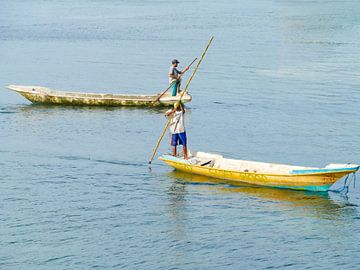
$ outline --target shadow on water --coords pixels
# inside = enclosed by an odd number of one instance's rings
[[[262,187],[244,184],[241,185],[227,182],[223,180],[180,172],[175,170],[167,174],[173,181],[169,194],[172,196],[171,201],[174,206],[179,206],[177,212],[183,208],[185,199],[187,192],[186,185],[195,185],[210,190],[225,194],[237,195],[249,197],[257,199],[263,202],[270,202],[266,206],[267,209],[274,207],[282,207],[293,212],[291,214],[309,217],[314,217],[324,219],[338,219],[352,217],[357,215],[357,206],[348,202],[346,197],[336,194],[325,192],[297,191],[296,190]]]

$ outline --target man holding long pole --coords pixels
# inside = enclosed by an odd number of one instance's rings
[[[181,77],[185,72],[189,70],[189,66],[185,67],[184,69],[180,71],[177,69],[179,62],[177,59],[173,59],[172,62],[172,64],[169,70],[168,77],[169,75],[169,83],[173,85],[171,86],[172,92],[172,96],[176,96],[179,92],[180,94]]]
[[[172,154],[175,156],[177,155],[177,145],[182,145],[183,147],[184,159],[188,159],[187,141],[187,137],[185,127],[184,115],[185,113],[184,103],[182,100],[179,102],[174,104],[174,109],[170,109],[164,114],[168,117],[172,116],[169,129],[170,129],[171,137]]]

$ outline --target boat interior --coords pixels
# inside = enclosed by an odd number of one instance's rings
[[[290,174],[294,170],[319,170],[319,168],[313,167],[294,166],[290,165],[271,163],[258,162],[254,161],[240,160],[225,158],[221,155],[202,152],[193,152],[190,156],[189,163],[201,166],[210,167],[220,169],[236,171],[245,172],[255,173],[274,174]]]

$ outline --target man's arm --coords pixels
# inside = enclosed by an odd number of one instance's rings
[[[185,110],[183,106],[181,106],[182,112],[184,115],[186,111]]]
[[[179,105],[182,111],[182,113],[185,113],[185,109],[184,106],[182,106],[181,102]]]
[[[190,67],[188,66],[186,67],[181,71],[180,72],[181,75],[185,73],[185,72],[189,70]]]
[[[165,116],[168,117],[172,114],[174,114],[172,113],[176,110],[174,109],[169,109],[169,110],[165,112]]]

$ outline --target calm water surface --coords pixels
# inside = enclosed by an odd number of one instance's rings
[[[337,193],[321,194],[262,188],[229,186],[177,172],[156,160],[150,173],[146,164],[165,123],[164,110],[33,106],[22,97],[5,89],[8,84],[46,85],[57,89],[114,93],[156,93],[166,88],[169,60],[178,58],[183,66],[201,53],[209,37],[215,35],[215,40],[190,87],[194,100],[188,107],[187,122],[190,149],[220,153],[235,158],[313,166],[322,166],[332,162],[360,163],[360,112],[359,108],[360,92],[360,2],[355,0],[341,1],[213,1],[198,0],[173,3],[166,1],[45,1],[5,0],[0,3],[0,188],[0,269],[249,269],[357,269],[360,263],[360,187],[351,188],[347,198]],[[167,136],[158,153],[169,151]]]

